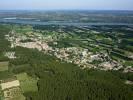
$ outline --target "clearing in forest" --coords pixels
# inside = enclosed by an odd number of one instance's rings
[[[3,62],[0,62],[0,71],[4,71],[8,70],[8,68],[9,62],[7,61]]]
[[[16,76],[19,81],[20,81],[20,87],[21,87],[23,92],[25,93],[26,92],[34,92],[38,91],[37,83],[37,79],[35,79],[31,77],[28,75],[26,74],[28,73],[20,73],[22,74],[17,74]]]

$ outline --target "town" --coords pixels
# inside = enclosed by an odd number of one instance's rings
[[[42,30],[36,29],[31,26],[23,26],[15,25],[17,26],[13,26],[11,33],[5,36],[6,39],[11,42],[11,48],[17,47],[18,46],[28,48],[36,49],[39,51],[41,51],[50,55],[52,55],[60,59],[69,63],[73,63],[78,65],[79,67],[83,69],[87,68],[91,68],[103,70],[123,70],[123,72],[133,72],[133,68],[131,62],[132,64],[133,56],[133,52],[124,50],[118,47],[118,45],[122,44],[123,39],[118,37],[125,34],[123,33],[117,32],[109,32],[110,29],[107,29],[110,27],[105,27],[103,28],[107,30],[95,31],[97,30],[92,27],[90,29],[86,27],[73,27],[71,31],[66,31],[64,30],[70,27],[66,26],[63,26],[56,29],[52,31],[47,30],[47,27]],[[6,54],[4,55],[10,58],[15,58],[15,52]],[[125,30],[129,30],[129,28],[125,27]],[[48,26],[51,28],[57,26]],[[124,54],[119,53],[124,51]],[[127,58],[127,60],[126,60],[122,58]],[[113,36],[114,34],[115,33],[115,36]]]

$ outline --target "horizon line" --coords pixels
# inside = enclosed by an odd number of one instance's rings
[[[0,11],[133,11],[133,9],[0,9]]]

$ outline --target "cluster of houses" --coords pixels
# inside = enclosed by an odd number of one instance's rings
[[[107,52],[100,52],[94,53],[86,49],[79,47],[66,47],[68,48],[61,47],[63,48],[50,47],[47,42],[48,42],[48,38],[51,43],[52,39],[52,36],[48,35],[47,36],[43,36],[42,34],[32,32],[29,34],[28,32],[27,35],[18,34],[14,32],[13,31],[11,36],[7,35],[6,34],[6,38],[11,42],[11,47],[14,47],[19,46],[27,48],[38,49],[40,51],[44,51],[46,53],[52,54],[58,58],[67,62],[76,64],[84,69],[85,68],[95,68],[103,70],[118,70],[122,68],[123,68],[122,64],[119,62],[112,60],[109,56]],[[7,53],[6,56],[8,56],[10,58],[15,58],[14,53]],[[22,40],[26,40],[29,39],[33,41],[26,42],[22,42]],[[131,71],[132,67],[131,69],[127,69],[126,71]],[[55,43],[54,40],[53,43]],[[57,46],[57,41],[56,44]]]

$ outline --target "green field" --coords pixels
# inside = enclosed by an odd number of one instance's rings
[[[32,78],[31,77],[26,74],[28,73],[20,73],[22,74],[17,74],[16,76],[17,78],[20,82],[21,87],[23,92],[25,93],[26,92],[34,92],[38,91],[37,82],[37,80]]]
[[[9,62],[5,61],[6,62],[0,62],[0,71],[4,71],[8,70],[8,68]]]

